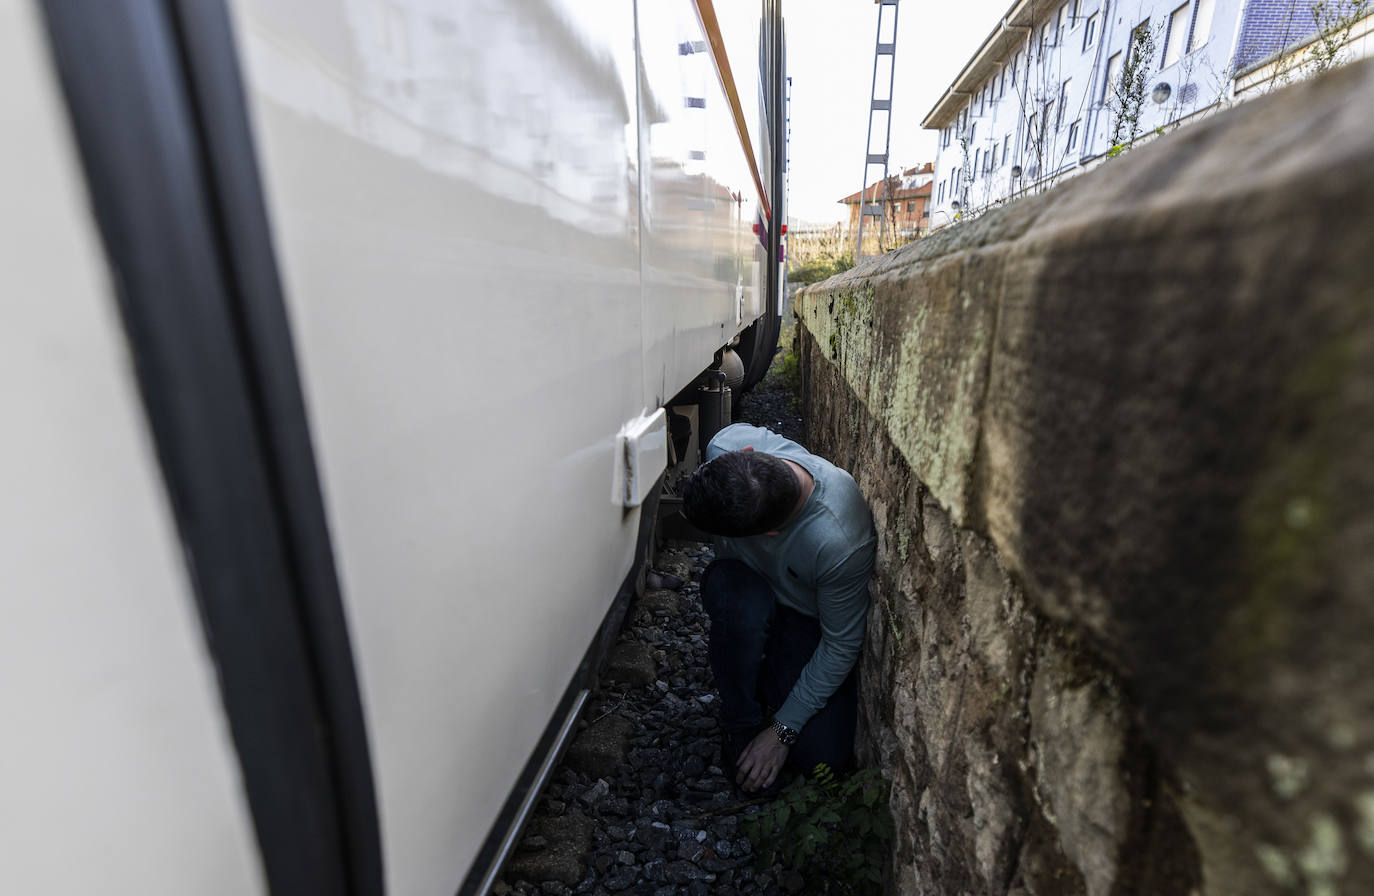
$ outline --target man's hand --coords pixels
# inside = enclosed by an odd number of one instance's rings
[[[737,765],[738,771],[736,781],[747,793],[770,786],[775,781],[785,762],[789,753],[789,748],[781,743],[776,733],[770,728],[764,728],[745,748],[740,755]]]

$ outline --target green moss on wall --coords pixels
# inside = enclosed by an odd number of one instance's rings
[[[1291,648],[1303,600],[1314,596],[1326,574],[1334,526],[1333,465],[1341,449],[1336,429],[1341,411],[1341,387],[1353,371],[1354,347],[1348,334],[1318,348],[1294,370],[1279,404],[1284,422],[1268,452],[1267,462],[1242,510],[1241,526],[1247,590],[1222,642],[1228,661],[1244,669],[1254,667]]]

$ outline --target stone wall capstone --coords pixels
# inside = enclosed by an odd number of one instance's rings
[[[915,894],[1313,894],[1374,894],[1374,114],[1374,64],[1359,64],[1235,108],[1138,148],[1052,191],[993,211],[802,291],[797,309],[804,401],[811,447],[852,472],[872,504],[879,533],[879,559],[863,669],[864,753],[893,777],[894,890]]]

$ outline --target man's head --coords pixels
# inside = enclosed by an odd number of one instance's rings
[[[763,534],[780,528],[790,517],[801,495],[801,485],[796,475],[786,462],[771,455],[749,451],[732,451],[724,454],[698,468],[682,486],[683,513],[694,526],[708,533],[730,537],[739,537]]]

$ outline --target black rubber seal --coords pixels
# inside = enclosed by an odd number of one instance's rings
[[[226,11],[222,2],[167,0],[43,0],[42,7],[142,393],[237,751],[269,888],[273,894],[382,894],[381,851],[367,742],[347,631]]]

